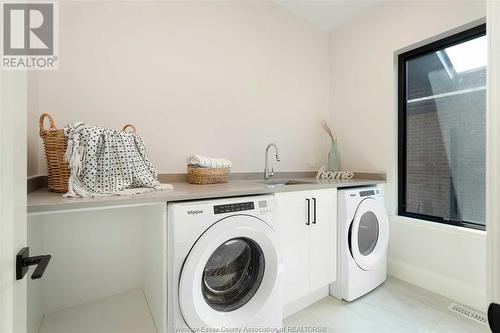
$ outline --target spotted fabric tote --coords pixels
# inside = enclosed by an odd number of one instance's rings
[[[160,184],[157,178],[157,171],[147,155],[145,145],[142,139],[134,133],[99,127],[92,127],[82,123],[75,123],[67,126],[64,130],[68,143],[65,158],[69,165],[71,173],[66,197],[90,197],[110,195],[124,195],[141,193],[171,188],[171,185]]]

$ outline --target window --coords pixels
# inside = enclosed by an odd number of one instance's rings
[[[486,26],[482,25],[399,55],[399,121],[398,158],[399,192],[398,209],[400,215],[485,230],[485,178],[486,74]]]

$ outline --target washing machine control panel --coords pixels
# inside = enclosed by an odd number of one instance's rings
[[[250,210],[254,210],[255,206],[253,201],[249,202],[244,202],[231,204],[215,205],[214,208],[214,214],[223,214],[227,213],[243,211]]]
[[[349,197],[353,198],[358,197],[362,198],[367,197],[379,196],[383,195],[382,191],[380,188],[376,187],[375,188],[371,188],[363,190],[357,191],[349,191],[348,193]]]

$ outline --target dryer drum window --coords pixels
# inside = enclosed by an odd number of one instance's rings
[[[359,251],[362,255],[366,256],[373,252],[376,246],[379,236],[379,225],[377,217],[373,212],[369,211],[364,213],[360,219],[358,234],[358,243]]]
[[[202,293],[208,305],[217,311],[222,312],[229,312],[237,309],[245,305],[256,293],[263,279],[265,267],[265,260],[263,252],[260,246],[254,241],[248,238],[233,238],[223,243],[216,249],[207,262],[203,272],[202,281]]]

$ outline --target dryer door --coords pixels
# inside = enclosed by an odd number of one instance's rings
[[[272,295],[276,293],[278,275],[281,263],[277,243],[273,229],[260,219],[246,215],[234,215],[226,218],[214,224],[200,237],[191,250],[186,259],[181,274],[179,288],[179,303],[185,321],[192,331],[196,332],[214,328],[241,328],[252,322],[256,316],[260,316],[262,310]]]
[[[359,267],[364,270],[371,270],[386,254],[389,233],[388,218],[384,208],[375,198],[366,198],[359,204],[350,227],[350,232],[349,245],[352,256]]]

